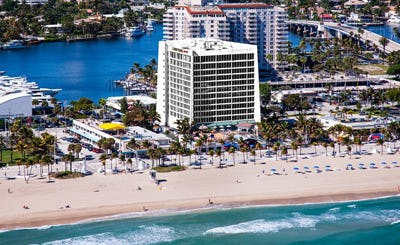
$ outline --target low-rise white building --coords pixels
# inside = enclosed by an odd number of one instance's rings
[[[106,106],[111,107],[117,110],[121,110],[120,101],[125,97],[128,103],[128,105],[130,105],[137,101],[138,102],[139,102],[146,107],[148,107],[151,105],[155,105],[157,100],[149,96],[143,95],[133,95],[131,96],[120,96],[108,97],[106,102]]]
[[[4,94],[0,96],[0,118],[17,117],[27,117],[32,116],[32,97],[30,94],[24,93],[12,93],[8,94]]]

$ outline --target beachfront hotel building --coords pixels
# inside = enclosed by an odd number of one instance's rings
[[[188,38],[216,38],[221,40],[252,44],[258,47],[258,61],[260,69],[277,69],[280,64],[277,58],[279,53],[283,54],[287,54],[288,50],[288,28],[286,23],[287,17],[287,13],[283,8],[275,7],[271,5],[262,3],[236,3],[234,4],[224,4],[209,6],[175,6],[167,10],[163,18],[163,36],[164,40],[178,40]]]
[[[257,47],[253,45],[223,41],[216,39],[190,39],[163,41],[159,42],[157,97],[157,111],[160,115],[162,125],[176,127],[175,122],[179,119],[187,118],[197,124],[203,124],[216,126],[221,125],[235,124],[242,121],[253,122],[260,122],[260,110]]]

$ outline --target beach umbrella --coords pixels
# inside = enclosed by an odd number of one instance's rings
[[[376,168],[376,164],[374,163],[370,163],[370,168]]]
[[[314,166],[314,169],[319,169],[319,166]]]
[[[394,162],[391,163],[396,167],[398,167],[398,163],[394,161]]]

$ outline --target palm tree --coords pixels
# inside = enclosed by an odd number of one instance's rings
[[[273,151],[275,151],[276,155],[276,162],[278,159],[278,152],[280,145],[280,143],[278,142],[274,144],[273,147]]]
[[[248,148],[246,145],[242,145],[240,149],[241,153],[242,151],[243,157],[243,163],[246,163],[245,154],[246,153],[247,153],[249,149]]]
[[[316,147],[318,146],[318,142],[313,142],[314,150],[314,154],[317,155],[317,151]]]
[[[118,153],[114,151],[114,153],[113,151],[110,157],[110,167],[112,174],[113,172],[113,167],[112,166],[113,160],[118,158]]]
[[[133,162],[131,158],[130,157],[127,161],[128,165],[129,163],[131,167],[130,169],[132,172],[133,168]]]
[[[377,144],[381,146],[381,155],[383,155],[383,147],[385,142],[383,138],[379,138],[377,141]]]
[[[70,172],[72,172],[72,163],[75,159],[74,155],[71,153],[69,153],[67,154],[62,157],[62,159],[65,163],[69,163],[70,167],[69,168]],[[65,167],[65,171],[67,171],[66,169]]]
[[[122,154],[119,156],[119,160],[122,162],[125,173],[126,173],[126,166],[125,162],[126,158],[124,154]]]
[[[211,157],[212,158],[211,163],[213,166],[213,157],[215,153],[212,149],[208,151],[210,152],[208,153]]]
[[[41,106],[43,111],[43,115],[46,115],[46,109],[48,106],[48,102],[45,100],[44,100],[41,102]]]
[[[262,148],[262,144],[259,142],[257,142],[255,146],[256,149],[260,151],[259,152],[260,160],[262,157],[262,153],[261,152]]]
[[[351,153],[352,147],[349,145],[347,145],[347,151],[349,155],[350,160],[351,158]]]
[[[222,161],[221,157],[222,153],[220,149],[217,149],[215,153],[217,157],[221,158],[220,159],[219,164],[220,169],[222,166]]]
[[[256,164],[255,157],[256,157],[256,153],[254,149],[252,149],[251,152],[251,156],[253,156],[254,166]]]
[[[134,139],[136,138],[133,138],[128,142],[127,147],[135,151],[135,155],[136,163],[137,165],[137,163],[138,159],[137,161],[138,154],[137,150],[140,148],[140,144]]]
[[[104,172],[104,175],[106,175],[106,161],[108,157],[107,154],[104,153],[100,155],[99,159],[102,163]]]
[[[384,58],[386,54],[386,47],[389,43],[389,39],[385,37],[381,37],[379,40],[379,42],[382,46],[383,50],[383,64],[384,62]]]
[[[235,151],[236,151],[234,147],[230,147],[228,151],[228,153],[232,155],[233,164],[235,165]]]
[[[288,161],[288,150],[286,146],[283,146],[282,151],[281,149],[281,154],[287,156],[285,158],[287,163]]]
[[[295,153],[296,156],[296,161],[298,158],[297,152],[298,148],[297,144],[294,140],[293,142],[292,140],[291,145],[293,151],[293,155],[295,151],[296,155]]]
[[[328,145],[325,141],[322,145],[325,149],[326,155],[327,157],[327,149]]]
[[[334,158],[336,154],[334,154],[335,148],[335,143],[334,142],[330,142],[329,146],[332,148],[332,151]]]

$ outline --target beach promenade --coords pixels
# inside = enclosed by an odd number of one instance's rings
[[[14,180],[0,179],[0,191],[2,198],[2,205],[0,205],[0,229],[7,229],[67,223],[113,215],[134,212],[149,214],[167,211],[203,208],[215,208],[247,205],[292,204],[362,199],[400,194],[400,168],[394,164],[399,158],[400,154],[379,154],[339,157],[325,156],[325,148],[317,147],[317,156],[313,156],[314,147],[303,149],[303,153],[295,163],[294,156],[287,160],[276,160],[274,155],[266,159],[264,152],[261,159],[257,150],[256,164],[250,161],[246,164],[238,164],[242,159],[242,153],[236,153],[236,166],[218,168],[216,164],[206,164],[200,169],[190,167],[184,172],[157,173],[158,185],[149,177],[149,170],[124,174],[102,174],[96,173],[92,176],[77,179],[57,180],[53,183],[47,183],[46,179],[33,178],[27,185],[22,177]],[[14,169],[0,169],[0,176],[18,170]],[[380,149],[377,145],[367,145],[362,148],[367,150]],[[367,169],[358,169],[359,163],[364,163]],[[356,170],[347,170],[350,163]],[[87,165],[99,164],[97,159]],[[376,168],[369,168],[372,162],[376,164]],[[270,173],[273,168],[280,174]],[[321,171],[317,172],[314,166],[319,166]],[[325,165],[330,165],[330,171],[326,170]],[[308,167],[310,171],[306,173],[304,167]],[[387,162],[386,166],[380,162]]]

